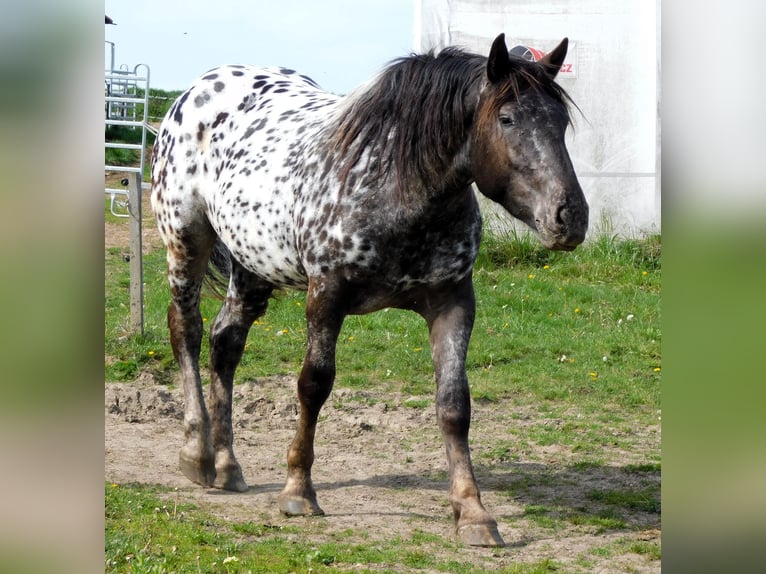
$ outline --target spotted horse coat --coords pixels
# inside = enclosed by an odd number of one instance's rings
[[[471,407],[464,362],[475,313],[471,272],[481,236],[481,217],[471,184],[531,226],[550,249],[572,249],[584,239],[588,210],[563,142],[568,116],[566,95],[553,80],[566,52],[566,40],[538,64],[509,57],[502,34],[494,41],[489,58],[453,49],[399,59],[345,99],[323,91],[310,79],[289,69],[227,66],[208,71],[173,103],[159,130],[152,165],[152,203],[161,236],[166,245],[171,299],[168,314],[171,344],[180,366],[185,398],[184,443],[178,458],[183,474],[199,484],[237,491],[248,489],[234,452],[231,419],[233,378],[252,322],[265,312],[273,288],[306,289],[307,349],[297,386],[301,410],[295,437],[288,451],[288,478],[279,499],[280,510],[289,515],[322,514],[312,482],[313,442],[319,410],[330,393],[335,375],[335,345],[345,316],[394,307],[413,310],[425,318],[429,328],[437,391],[437,419],[445,440],[450,473],[450,496],[459,538],[470,545],[502,545],[496,522],[482,506],[467,447]],[[199,355],[203,330],[199,307],[200,289],[211,261],[228,275],[226,298],[210,329],[211,379],[207,404],[202,394]]]

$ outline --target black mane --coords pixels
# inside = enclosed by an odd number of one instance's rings
[[[343,187],[350,172],[367,153],[366,175],[379,182],[393,175],[401,198],[406,198],[406,191],[434,182],[443,182],[448,163],[461,150],[475,122],[482,124],[494,117],[502,104],[518,97],[526,89],[540,90],[564,105],[568,113],[571,100],[564,90],[546,74],[542,66],[513,56],[514,71],[506,81],[492,87],[491,102],[483,109],[480,117],[475,117],[478,92],[486,73],[487,57],[449,46],[438,53],[415,54],[394,60],[370,83],[351,93],[341,107],[330,137],[330,149],[340,163],[340,179]]]
[[[342,160],[341,179],[345,178],[366,152],[378,159],[366,167],[373,167],[374,177],[385,177],[393,173],[400,191],[404,191],[414,181],[438,181],[445,171],[445,162],[455,155],[464,143],[472,125],[474,98],[469,97],[483,76],[487,58],[454,48],[446,48],[436,55],[432,52],[396,59],[370,84],[351,94],[342,106],[330,145]]]

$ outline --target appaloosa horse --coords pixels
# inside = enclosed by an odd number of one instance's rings
[[[311,479],[317,417],[334,384],[336,342],[345,317],[391,307],[416,311],[428,324],[436,384],[436,415],[446,444],[452,504],[458,538],[469,545],[503,545],[497,525],[481,503],[469,453],[470,395],[464,363],[475,314],[472,269],[481,237],[481,216],[471,184],[534,230],[548,249],[572,250],[584,240],[589,211],[565,147],[569,98],[554,80],[567,52],[567,39],[537,63],[510,57],[502,34],[495,39],[488,58],[453,48],[396,60],[371,81],[344,98],[324,92],[311,80],[288,69],[227,66],[208,71],[172,105],[159,130],[152,166],[152,204],[166,249],[172,299],[167,316],[172,347],[180,368],[185,400],[184,444],[180,451],[180,471],[195,483],[239,492],[248,489],[234,454],[231,419],[233,379],[251,324],[264,313],[273,288],[306,289],[307,349],[298,382],[300,413],[297,431],[289,449],[287,478],[278,505],[288,515],[322,515]],[[224,305],[210,328],[210,389],[206,408],[198,368],[203,325],[199,309],[200,290],[212,257],[229,277]]]

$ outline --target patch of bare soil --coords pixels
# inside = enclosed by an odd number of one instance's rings
[[[179,496],[224,519],[304,527],[305,539],[322,543],[338,533],[359,532],[359,542],[369,544],[398,537],[409,538],[416,529],[445,538],[452,537],[452,518],[447,496],[446,457],[432,407],[414,408],[405,405],[407,397],[365,391],[335,390],[324,407],[317,432],[314,477],[320,504],[327,514],[321,518],[285,518],[278,512],[277,499],[285,478],[286,454],[297,420],[294,378],[278,377],[236,385],[234,397],[235,450],[250,488],[246,493],[229,493],[192,485],[178,470],[178,451],[182,443],[183,398],[180,389],[157,385],[149,375],[144,375],[132,384],[112,383],[105,385],[105,479],[112,482],[158,484],[178,489]],[[630,550],[632,543],[660,542],[659,513],[620,508],[621,517],[628,527],[603,531],[593,524],[562,520],[552,527],[526,517],[523,509],[532,505],[561,508],[570,513],[595,516],[605,508],[587,494],[595,490],[638,490],[659,485],[659,473],[633,473],[624,465],[646,463],[643,452],[658,452],[659,428],[638,429],[629,436],[621,436],[604,465],[573,466],[575,455],[563,447],[524,447],[517,462],[494,461],[490,454],[499,441],[512,439],[509,428],[541,422],[529,408],[504,401],[488,404],[474,403],[471,435],[475,466],[485,505],[497,519],[507,547],[497,550],[463,547],[444,559],[472,562],[490,569],[549,558],[561,564],[567,572],[660,572],[660,561]]]

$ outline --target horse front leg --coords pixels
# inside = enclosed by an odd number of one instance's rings
[[[311,477],[311,470],[314,460],[314,440],[319,412],[331,392],[335,376],[335,355],[337,340],[344,317],[341,307],[342,297],[330,287],[330,282],[311,279],[309,286],[306,304],[307,330],[307,349],[302,369],[298,381],[298,396],[300,404],[300,413],[297,431],[288,452],[288,474],[285,486],[278,499],[280,511],[287,515],[324,515],[323,511],[318,504]]]
[[[468,344],[472,330],[475,312],[475,300],[470,275],[458,288],[450,291],[448,295],[439,297],[429,297],[422,313],[429,325],[431,348],[437,386],[436,403],[437,420],[446,445],[450,483],[450,501],[453,509],[457,538],[466,544],[476,546],[503,546],[504,542],[498,531],[496,522],[482,504],[471,461],[468,439],[471,414],[470,393],[465,367]]]

